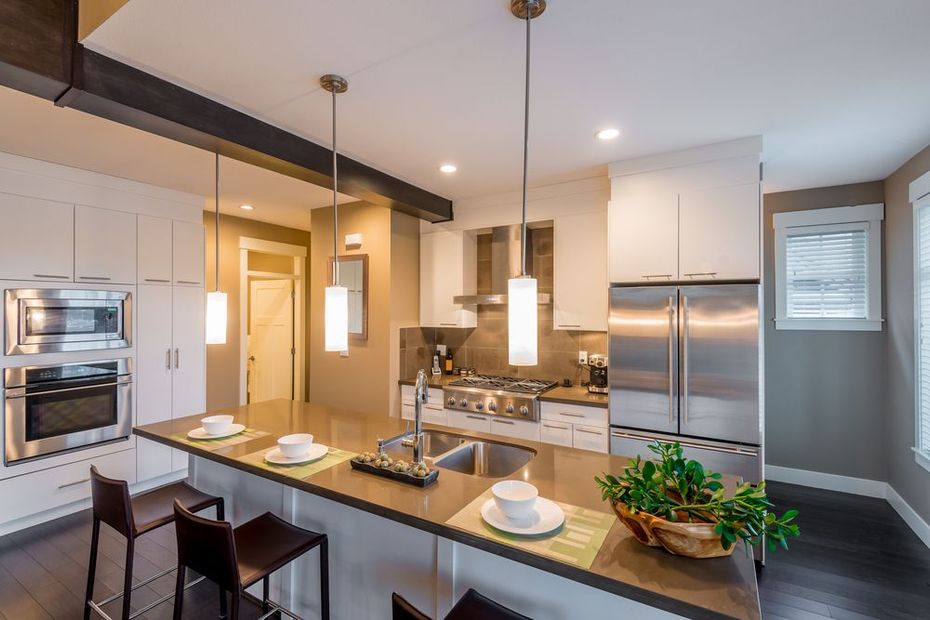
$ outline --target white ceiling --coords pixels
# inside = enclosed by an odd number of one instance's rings
[[[765,137],[766,192],[882,178],[930,141],[930,80],[924,79],[930,63],[930,3],[926,0],[701,0],[550,0],[547,12],[533,23],[533,54],[530,177],[532,185],[602,174],[610,161],[760,134]],[[520,184],[524,25],[509,14],[507,0],[467,2],[352,0],[263,0],[132,0],[86,40],[86,45],[328,146],[330,133],[329,96],[316,85],[319,75],[334,71],[350,78],[349,92],[340,96],[340,151],[454,200],[516,189]],[[598,143],[593,132],[605,126],[619,126],[623,135],[613,143]],[[436,168],[445,160],[458,164],[459,173],[445,177]]]
[[[0,151],[7,152],[196,194],[209,198],[205,208],[213,210],[214,182],[214,157],[212,153],[71,109],[55,107],[51,102],[9,89],[0,88]],[[222,213],[309,231],[311,209],[331,204],[331,190],[224,157],[220,165],[220,209]],[[246,211],[239,208],[240,204],[252,204],[254,211]],[[340,202],[356,200],[340,194]]]

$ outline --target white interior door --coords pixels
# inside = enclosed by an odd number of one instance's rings
[[[294,338],[293,309],[293,279],[255,280],[250,283],[249,346],[249,356],[251,361],[250,384],[250,402],[259,402],[279,398],[292,399]]]

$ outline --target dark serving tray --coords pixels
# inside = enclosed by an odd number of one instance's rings
[[[399,472],[375,466],[352,459],[350,462],[353,469],[380,476],[415,486],[421,487],[425,487],[433,483],[438,479],[439,471],[435,468],[425,477],[417,477],[407,473]]]

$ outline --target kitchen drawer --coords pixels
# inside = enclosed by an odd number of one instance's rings
[[[573,446],[577,449],[584,449],[604,453],[608,453],[609,443],[609,432],[607,428],[581,425],[574,425],[573,432]]]
[[[447,410],[448,416],[448,425],[457,428],[488,433],[490,432],[490,420],[488,415],[478,414],[465,411],[451,410]]]
[[[548,402],[541,402],[541,419],[590,426],[607,428],[608,424],[608,409],[597,407]]]
[[[573,446],[573,425],[558,421],[542,420],[540,423],[540,442],[569,447]]]
[[[434,404],[431,399],[422,409],[422,422],[447,426],[449,423],[447,410],[440,404]],[[410,405],[411,413],[413,413],[413,406]]]
[[[428,395],[428,404],[437,406],[441,409],[444,405],[443,392],[440,388],[430,388]],[[401,400],[403,405],[413,405],[415,401],[415,387],[408,385],[401,385]]]
[[[538,442],[540,439],[540,430],[538,422],[500,417],[490,417],[490,431],[495,434],[517,439],[529,440]]]
[[[401,415],[402,419],[411,420],[411,421],[415,419],[415,408],[413,404],[408,404],[402,401],[401,411]]]
[[[126,480],[131,484],[136,481],[136,454],[134,448],[87,460],[67,464],[14,477],[0,482],[0,498],[15,498],[15,501],[0,502],[0,524],[89,498],[90,494],[89,470],[91,465],[96,465],[101,474],[108,477]]]

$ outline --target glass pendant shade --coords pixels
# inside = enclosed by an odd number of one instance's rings
[[[348,288],[340,286],[330,286],[325,288],[325,305],[324,312],[325,334],[325,352],[340,352],[348,350]]]
[[[538,364],[538,343],[537,324],[538,320],[537,293],[537,279],[529,277],[521,277],[508,279],[508,332],[509,364],[516,366],[531,366]]]
[[[206,344],[225,344],[227,336],[227,294],[219,291],[207,292],[206,309]]]

